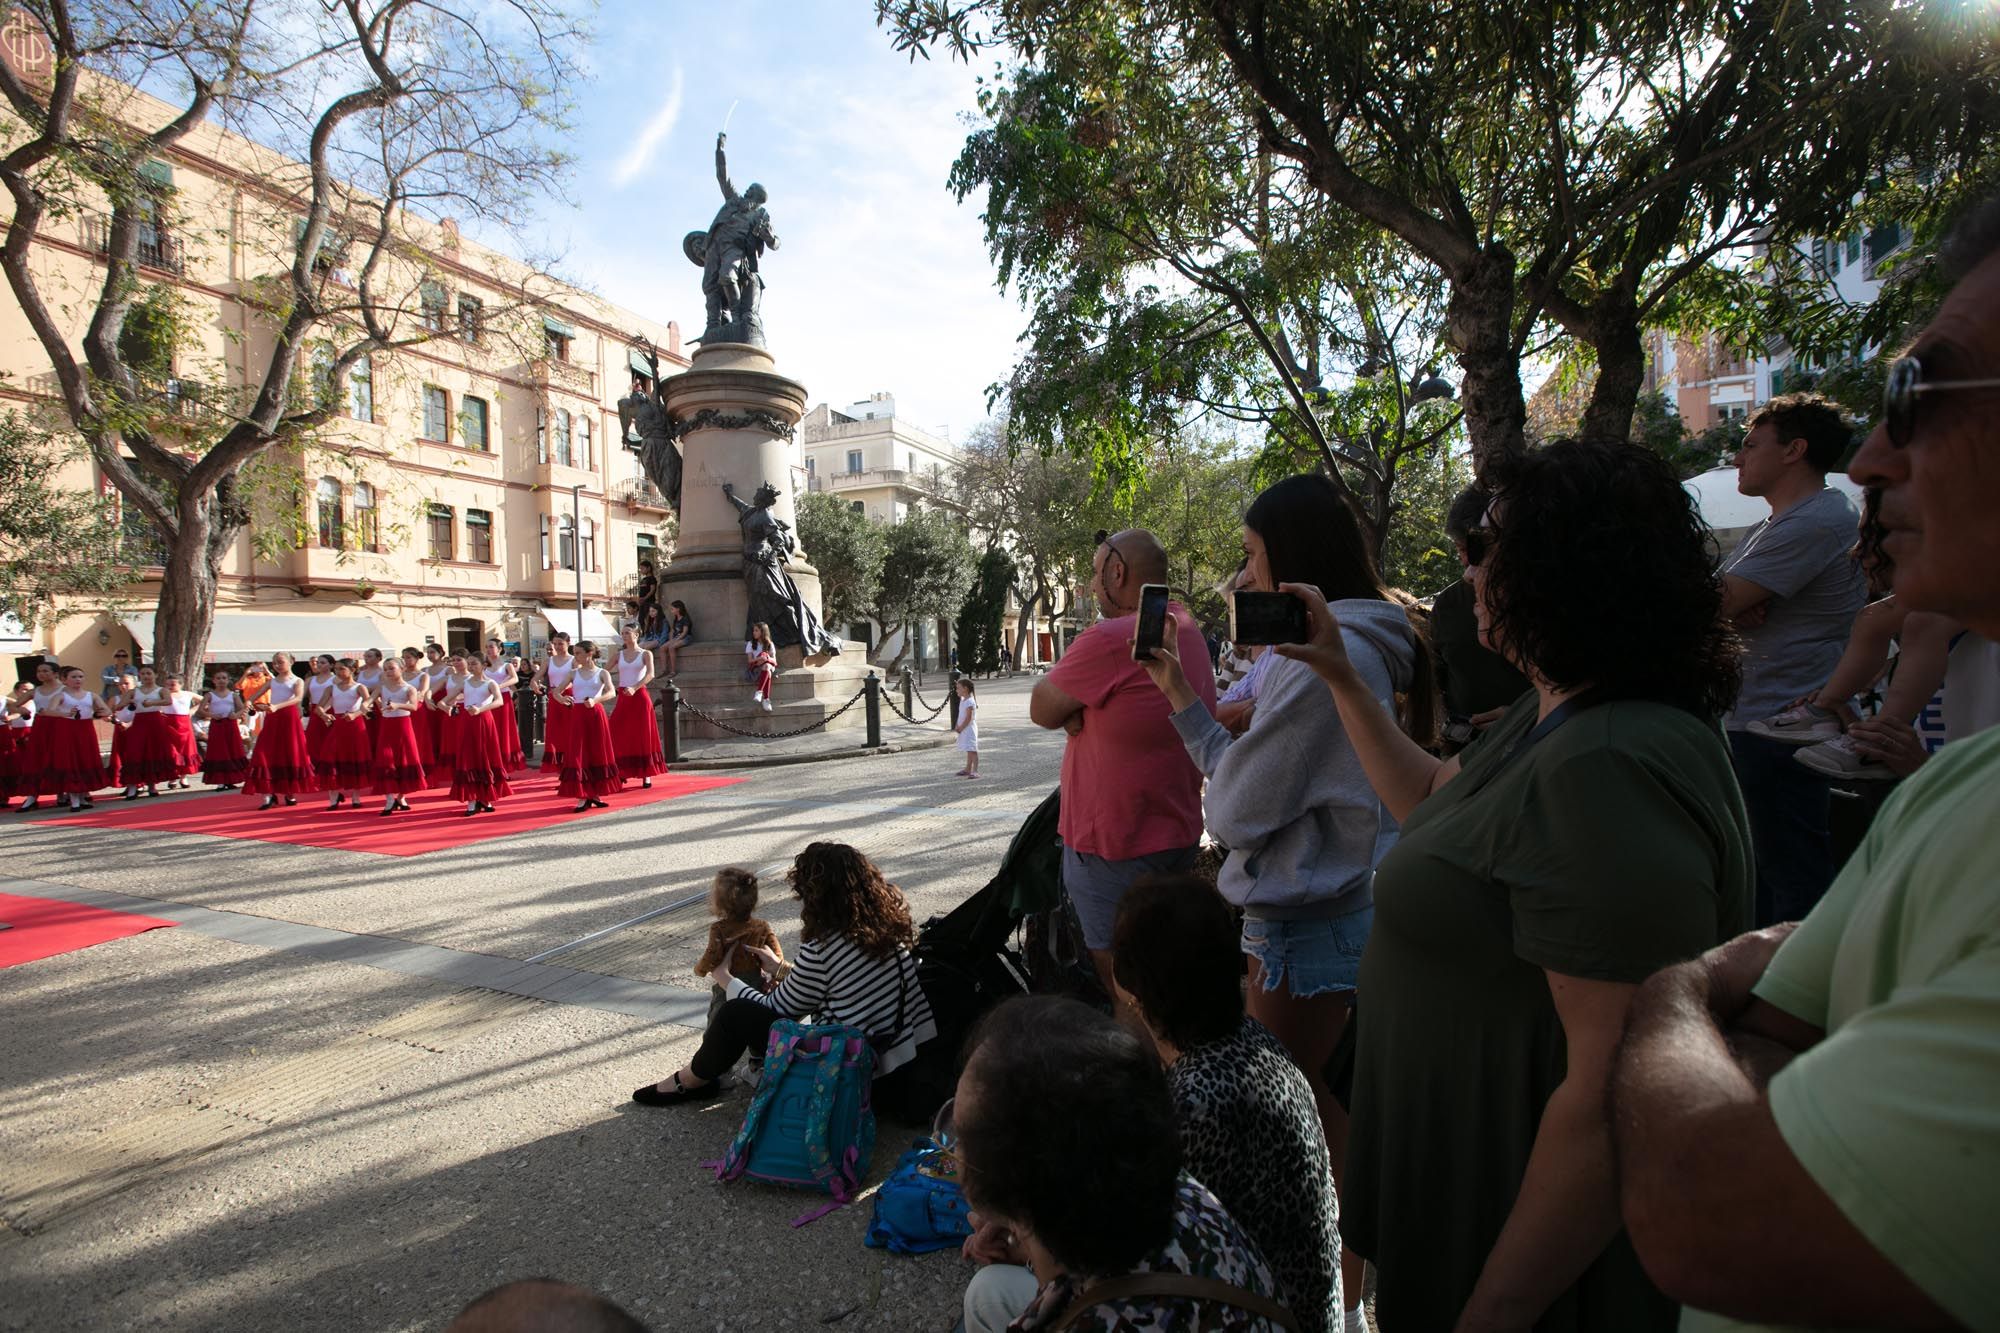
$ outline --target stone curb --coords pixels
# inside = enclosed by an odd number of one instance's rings
[[[806,753],[780,754],[766,756],[748,755],[742,757],[724,756],[684,758],[668,765],[675,772],[774,767],[829,761],[869,758],[907,752],[917,752],[943,748],[955,742],[955,736],[947,734],[918,740],[889,742],[877,747],[847,747]]]

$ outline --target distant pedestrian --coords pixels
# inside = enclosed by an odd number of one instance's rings
[[[956,748],[965,756],[964,766],[956,776],[967,778],[978,777],[979,743],[976,716],[978,706],[973,682],[970,677],[961,677],[957,683],[959,702],[954,730],[957,734]]]
[[[1002,673],[1011,675],[1013,664],[1012,654],[1003,643],[998,652],[998,658],[999,668]]]
[[[128,652],[122,648],[114,653],[112,662],[100,671],[101,684],[100,693],[108,703],[115,703],[123,691],[122,680],[132,669]]]

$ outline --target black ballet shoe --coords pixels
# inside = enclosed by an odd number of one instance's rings
[[[471,817],[478,812],[477,806],[473,808],[470,808],[462,812],[463,817]]]
[[[39,807],[39,798],[35,798],[27,801],[19,808],[21,813],[28,813],[36,811]]]
[[[642,780],[642,789],[651,789],[652,785],[650,778],[649,777]]]
[[[266,797],[257,809],[260,811],[272,809],[278,804],[278,799],[274,794]]]
[[[490,813],[496,812],[494,805],[483,803],[478,806],[479,812]]]
[[[677,1073],[673,1078],[674,1088],[668,1092],[660,1092],[655,1084],[646,1085],[634,1090],[631,1100],[646,1106],[662,1107],[686,1103],[704,1102],[712,1100],[725,1090],[723,1080],[717,1079],[694,1088],[687,1088],[680,1084]]]
[[[136,787],[127,787],[122,797],[124,801],[132,801],[138,799],[138,793]]]
[[[579,801],[577,805],[573,808],[573,813],[582,813],[592,808],[596,803],[588,799],[584,799]]]
[[[339,808],[345,799],[344,795],[339,794],[335,794],[329,803],[327,808],[331,810]]]

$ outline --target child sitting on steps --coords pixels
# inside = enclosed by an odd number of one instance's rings
[[[718,965],[725,965],[729,973],[753,983],[762,976],[760,960],[748,951],[752,946],[768,949],[782,961],[783,953],[771,924],[752,915],[758,903],[759,882],[753,871],[729,866],[717,872],[711,890],[709,907],[715,919],[710,928],[707,947],[693,970],[698,977],[708,977]],[[722,987],[714,986],[708,1019],[712,1022],[725,997]]]

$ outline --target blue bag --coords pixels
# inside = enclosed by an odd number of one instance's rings
[[[743,1177],[829,1193],[834,1201],[793,1221],[794,1227],[803,1225],[853,1200],[868,1172],[877,1128],[871,1098],[876,1055],[865,1033],[846,1025],[809,1025],[781,1018],[772,1024],[759,1085],[738,1132],[717,1169],[718,1179],[733,1180]]]
[[[957,1246],[973,1231],[968,1217],[969,1206],[955,1176],[936,1174],[950,1158],[932,1139],[923,1138],[901,1156],[897,1165],[877,1191],[873,1216],[865,1237],[865,1245],[899,1254],[921,1254]]]

